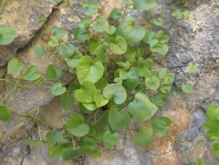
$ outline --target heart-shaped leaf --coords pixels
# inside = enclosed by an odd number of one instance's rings
[[[84,18],[80,21],[79,26],[81,29],[85,29],[87,25],[88,27],[91,23],[91,20],[87,18]]]
[[[51,145],[49,145],[48,150],[48,158],[52,159],[53,158],[57,158],[63,155],[61,154],[63,153],[64,147],[63,147],[59,145],[55,146]]]
[[[127,71],[130,67],[130,63],[131,62],[127,61],[125,63],[121,61],[117,61],[116,64],[120,66],[125,68]]]
[[[19,59],[13,58],[9,61],[7,68],[7,73],[10,74],[19,72],[24,68],[24,64],[23,63],[19,63],[18,60]]]
[[[137,93],[133,102],[129,103],[128,108],[129,113],[137,120],[140,121],[146,121],[152,117],[158,109],[158,107],[152,103],[146,95],[142,93]]]
[[[119,112],[119,110],[117,108],[113,107],[111,108],[110,109],[108,117],[109,122],[112,129],[112,130],[121,129],[125,127],[127,124],[128,126],[128,124],[130,120],[130,116],[127,111]]]
[[[137,73],[138,68],[134,67],[131,67],[131,68],[128,73],[129,74],[129,78],[123,81],[123,85],[127,90],[128,91],[130,92],[136,88],[139,83],[140,79]]]
[[[142,91],[144,88],[142,85],[138,85],[135,89],[136,92],[142,92]]]
[[[95,62],[90,56],[83,56],[79,61],[77,64],[76,69],[77,76],[80,84],[81,84],[85,81],[89,81],[93,83],[95,83],[100,80],[103,75],[104,69],[103,64],[99,62]]]
[[[56,83],[52,88],[52,92],[53,96],[56,96],[61,95],[66,92],[66,88],[64,87],[62,87],[62,83],[60,82]]]
[[[157,39],[159,43],[167,43],[169,40],[169,36],[165,35],[166,34],[163,30],[159,30],[161,31],[158,31],[156,35],[156,39]]]
[[[102,95],[100,90],[96,90],[94,95],[94,99],[97,106],[97,107],[101,107],[107,104],[109,101],[108,99],[104,98],[104,96]]]
[[[54,145],[59,142],[62,141],[64,141],[64,137],[62,132],[56,130],[53,132],[48,132],[46,135],[46,139],[49,143],[50,145]]]
[[[71,90],[74,94],[75,90],[80,89],[80,87],[81,87],[79,83],[72,83],[70,86],[70,92]]]
[[[186,85],[182,85],[182,89],[185,93],[190,94],[192,93],[193,85],[189,82],[187,82]]]
[[[104,38],[106,42],[110,43],[114,43],[115,42],[116,34],[114,33],[113,35],[109,35],[109,34],[105,32],[104,34]]]
[[[10,108],[6,106],[7,107],[4,107],[0,105],[0,120],[4,121],[2,122],[6,122],[10,119],[11,113],[11,112]]]
[[[103,78],[102,78],[97,82],[96,81],[95,86],[100,89],[101,89],[106,87],[108,83],[107,79]]]
[[[206,117],[209,119],[217,119],[217,118],[219,115],[219,109],[217,104],[212,104],[212,105],[208,107],[206,114]]]
[[[70,44],[69,44],[66,46],[65,44],[61,44],[59,47],[59,52],[62,56],[66,58],[70,58],[74,53],[75,50],[74,45]]]
[[[109,35],[113,35],[116,31],[116,30],[115,26],[110,26],[106,31]]]
[[[154,24],[158,26],[164,26],[164,20],[160,17],[158,18],[155,20],[154,19]]]
[[[108,85],[105,89],[104,87],[103,94],[106,99],[112,99],[114,96],[114,102],[117,104],[123,104],[121,103],[125,102],[126,98],[127,98],[127,94],[125,89],[122,85],[118,84],[112,84]]]
[[[134,0],[134,4],[133,9],[136,10],[150,10],[154,8],[156,4],[156,0]]]
[[[159,43],[150,47],[151,52],[156,52],[162,55],[166,55],[167,51],[168,53],[169,48],[170,47],[166,45],[168,44]]]
[[[24,142],[31,146],[41,146],[42,145],[42,141],[38,141],[29,139],[23,139]]]
[[[113,10],[112,11],[110,14],[110,18],[112,18],[117,19],[122,17],[122,12],[121,14],[120,9],[117,8]]]
[[[176,18],[177,19],[181,19],[182,17],[182,12],[178,9],[177,9],[172,12],[172,16]]]
[[[55,47],[59,46],[59,44],[58,40],[55,36],[51,36],[50,39],[51,41],[48,42],[48,45],[51,47]]]
[[[95,136],[93,138],[96,143],[99,143],[103,141],[103,136],[105,132],[105,129],[97,129],[96,132]]]
[[[190,12],[188,11],[184,11],[182,14],[186,17],[190,17]]]
[[[95,102],[91,102],[93,103],[82,103],[85,108],[91,111],[93,111],[97,109],[97,106]]]
[[[75,149],[75,150],[70,148],[66,148],[68,149],[65,149],[62,155],[64,160],[67,160],[65,161],[70,160],[76,158],[80,156],[84,156],[91,153],[91,150],[88,148],[83,148]]]
[[[96,20],[97,24],[95,24],[93,25],[93,29],[97,32],[102,32],[108,29],[109,28],[109,24],[107,20],[106,19],[102,17],[98,17]]]
[[[48,66],[47,71],[47,76],[48,80],[56,80],[61,77],[62,73],[62,69],[60,68],[54,68],[56,67],[52,64]]]
[[[147,87],[152,90],[157,90],[160,85],[160,81],[159,78],[155,77],[149,78],[148,76],[145,80],[145,83],[146,87]]]
[[[174,98],[180,98],[180,94],[178,92],[174,92],[173,94]]]
[[[99,6],[100,5],[94,2],[86,1],[88,2],[84,2],[82,3],[82,7],[85,8],[84,13],[85,15],[89,16],[94,15],[98,10]]]
[[[126,58],[131,62],[135,62],[137,57],[138,58],[139,58],[143,56],[144,54],[144,53],[143,49],[135,47],[129,47],[126,53]]]
[[[111,147],[112,147],[118,143],[119,142],[119,138],[120,138],[118,133],[113,133],[112,135],[110,131],[106,131],[103,136],[103,141],[106,146],[110,148]]]
[[[135,133],[132,138],[134,143],[140,146],[147,146],[151,144],[152,140],[152,135],[151,131],[146,127],[144,126],[140,128],[140,132],[139,133]]]
[[[152,103],[153,103],[158,106],[162,106],[166,103],[164,101],[166,98],[166,94],[162,93],[158,93],[156,94],[150,98]]]
[[[61,28],[57,27],[55,27],[51,29],[51,32],[53,32],[53,36],[57,38],[58,40],[62,38],[63,36],[64,38],[64,36],[67,32]]]
[[[119,34],[125,39],[127,44],[133,44],[138,42],[144,37],[145,33],[145,29],[141,26],[135,26],[135,22],[134,18],[130,17],[126,17],[128,18],[123,19],[120,25],[119,30]]]
[[[37,59],[41,58],[46,52],[46,48],[44,47],[39,46],[41,45],[36,45],[33,50],[34,54],[36,58]]]
[[[17,31],[13,28],[8,26],[2,25],[0,25],[0,45],[7,45],[14,41],[14,39],[15,39],[17,35]]]
[[[128,8],[131,4],[132,0],[122,0],[122,1]]]
[[[88,47],[91,54],[93,54],[94,50],[100,45],[100,42],[98,37],[95,37],[91,38],[88,44]]]
[[[81,57],[83,57],[83,55],[77,50],[75,50],[73,56],[71,57],[72,58],[67,61],[67,65],[73,68],[76,68],[77,64]]]
[[[66,124],[65,128],[72,134],[75,136],[80,137],[84,136],[85,135],[89,132],[89,127],[88,125],[84,123],[84,117],[80,114],[76,113],[72,115],[71,115],[68,119],[66,123]]]
[[[36,66],[30,66],[26,71],[24,75],[23,79],[27,80],[32,81],[39,79],[41,75],[41,73],[36,71]]]
[[[82,103],[80,101],[78,104],[79,109],[88,114],[89,114],[93,112],[84,107]]]
[[[93,54],[95,54],[99,60],[100,59],[102,61],[106,61],[108,58],[108,56],[103,55],[107,52],[108,46],[109,45],[105,42],[104,42],[102,43],[94,50]]]
[[[68,93],[66,92],[63,94],[62,94],[60,98],[61,100],[62,105],[64,109],[69,109],[73,107],[74,105],[74,96],[72,95],[68,95]]]
[[[219,159],[219,143],[215,143],[213,144],[212,144],[211,148],[214,155],[218,157]]]
[[[150,122],[152,128],[155,133],[161,136],[165,136],[168,135],[169,131],[166,127],[169,126],[173,125],[172,124],[172,122],[169,118],[165,117],[157,117]]]
[[[197,65],[194,65],[194,64],[190,62],[188,65],[189,67],[190,73],[194,73],[194,72],[198,71]]]
[[[75,92],[75,96],[78,101],[84,103],[90,103],[95,102],[94,100],[94,96],[96,89],[95,85],[91,82],[90,81],[86,81],[82,83],[81,88],[82,89],[77,89]]]
[[[75,40],[83,42],[84,41],[88,40],[88,39],[90,35],[90,33],[87,29],[77,28],[74,34],[74,38]]]
[[[146,33],[145,34],[142,40],[142,41],[147,44],[151,44],[151,42],[154,38],[155,40],[156,34],[156,33],[152,31],[150,31]]]
[[[84,139],[86,140],[79,141],[77,142],[78,146],[82,148],[82,147],[85,148],[90,148],[91,150],[97,147],[97,144],[93,139],[89,138]]]
[[[195,165],[205,165],[204,159],[203,161],[200,157],[197,157],[195,161]]]
[[[90,154],[87,155],[90,156],[94,158],[98,158],[101,157],[101,152],[98,150],[92,150]]]
[[[108,115],[109,111],[107,111],[96,121],[95,122],[93,125],[94,128],[97,129],[101,129],[105,127],[108,123]]]
[[[140,57],[137,62],[138,67],[141,68],[145,67],[149,69],[150,70],[152,68],[153,64],[153,60],[151,58],[147,58],[146,60],[142,57]]]
[[[110,43],[110,49],[116,54],[121,55],[119,54],[124,54],[125,53],[127,49],[127,45],[126,41],[123,37],[119,36],[118,36],[116,37],[115,38],[115,43]]]
[[[161,87],[160,90],[162,93],[167,93],[171,91],[171,87],[169,85],[165,85]]]

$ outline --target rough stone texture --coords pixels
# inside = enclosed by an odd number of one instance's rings
[[[169,40],[170,49],[166,56],[153,53],[151,57],[155,62],[154,68],[159,69],[166,67],[176,74],[176,80],[174,85],[178,84],[188,71],[188,62],[195,62],[201,70],[187,78],[194,86],[191,96],[182,93],[179,100],[168,98],[165,105],[156,113],[156,116],[166,116],[170,118],[179,126],[180,130],[174,125],[169,128],[169,138],[153,135],[153,143],[148,147],[139,147],[133,143],[129,134],[124,130],[119,130],[120,138],[120,142],[114,147],[110,149],[105,147],[102,143],[97,147],[102,153],[102,158],[94,159],[88,156],[83,159],[80,158],[72,161],[65,162],[60,158],[52,160],[47,160],[46,150],[48,146],[34,147],[30,147],[20,140],[32,129],[36,129],[35,121],[33,119],[29,120],[25,127],[18,135],[4,140],[1,147],[0,164],[6,165],[19,163],[23,165],[34,164],[61,164],[65,165],[69,164],[102,165],[161,165],[179,164],[186,163],[194,163],[196,157],[199,156],[204,159],[206,164],[213,165],[218,164],[218,158],[214,157],[210,149],[211,143],[203,143],[196,149],[192,148],[186,152],[189,157],[189,162],[186,157],[185,152],[177,153],[195,144],[204,137],[204,133],[201,127],[203,123],[207,121],[204,111],[213,103],[219,104],[219,38],[219,11],[219,2],[216,0],[201,0],[197,1],[184,1],[184,3],[174,3],[166,7],[162,15],[165,21],[165,26],[160,28],[155,26],[154,31],[162,30],[166,31],[170,26],[173,20],[170,13],[177,8],[190,11],[190,22],[184,21],[179,22],[169,31],[170,41]],[[37,24],[37,21],[43,17],[41,10],[47,18],[49,16],[47,25],[48,31],[55,26],[61,27],[65,29],[67,33],[61,42],[74,44],[78,50],[85,54],[87,48],[85,44],[74,40],[74,32],[78,25],[79,19],[66,5],[62,3],[51,12],[56,3],[49,1],[40,1],[32,0],[18,1],[8,0],[1,15],[1,23],[18,29],[18,36],[14,42],[8,46],[0,47],[3,52],[0,58],[0,66],[7,64],[8,60],[14,56],[25,64],[24,72],[30,65],[36,65],[38,70],[45,74],[46,69],[49,64],[55,63],[57,67],[65,68],[54,57],[47,54],[37,61],[33,54],[33,47],[37,44],[44,46],[45,36],[45,31],[41,30],[37,32],[42,26]],[[36,108],[40,109],[39,117],[47,121],[63,125],[70,114],[79,112],[76,101],[75,107],[67,111],[62,108],[59,97],[52,98],[51,89],[34,88],[32,89],[20,89],[12,103],[11,108],[15,111],[23,113],[27,113]],[[124,6],[120,0],[92,0],[100,4],[99,13],[92,18],[94,21],[97,16],[102,16],[108,19],[112,9],[119,8],[124,12]],[[25,118],[13,114],[11,118],[7,123],[0,122],[0,137],[8,135],[21,127]],[[131,16],[135,18],[136,24],[142,25],[147,31],[150,27],[149,23],[146,21],[145,12],[128,9],[127,16]],[[71,0],[70,3],[84,19],[83,9],[80,4],[86,0]],[[151,16],[154,20],[159,14],[163,5],[163,0],[157,0],[157,6],[152,10]],[[5,89],[7,91],[11,90],[11,85],[0,82],[0,100]],[[144,125],[147,125],[147,121],[142,123],[131,120],[130,125],[131,128],[139,128]],[[59,79],[64,85],[69,84],[72,80],[68,75],[64,75]],[[37,139],[37,133],[30,133],[29,138],[33,139]],[[48,130],[53,130],[56,128],[40,124]],[[183,145],[174,143],[175,139],[185,143]],[[110,24],[115,24],[115,20],[109,19]],[[205,64],[210,64],[210,68],[203,68]],[[145,51],[148,51],[148,47],[144,46]],[[180,133],[183,129],[186,135]],[[14,74],[18,79],[20,75]],[[9,13],[11,18],[7,20]],[[43,130],[42,136],[46,134]],[[28,83],[24,85],[29,85],[32,83]]]

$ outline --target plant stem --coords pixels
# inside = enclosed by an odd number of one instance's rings
[[[41,142],[42,139],[40,131],[40,127],[38,121],[36,119],[36,122],[38,126],[38,128],[40,140]]]
[[[158,19],[161,15],[166,5],[166,0],[164,0],[164,5],[158,17]]]
[[[16,86],[14,87],[15,89],[13,93],[12,97],[7,105],[8,106],[9,106],[15,95],[17,91],[17,87]]]
[[[73,149],[75,149],[75,143],[73,138],[71,134],[70,132],[69,134],[69,132],[66,128],[66,132],[67,131],[70,136],[72,140],[73,145]]]
[[[0,70],[0,74],[1,73],[9,77],[10,78],[14,79],[15,80],[24,80],[22,79],[18,79],[11,76]]]
[[[1,105],[3,102],[9,95],[14,89],[16,87],[13,87],[9,92],[3,99],[0,103]]]
[[[69,2],[69,0],[67,0],[67,3],[66,3],[71,9],[78,17],[80,20],[82,19],[78,14],[71,6]]]
[[[97,114],[99,110],[98,108],[94,115],[94,119],[96,123],[96,114]]]
[[[181,81],[174,89],[169,92],[171,92],[178,88],[179,88],[179,87],[183,82],[190,74],[191,73],[187,73],[186,75]]]
[[[0,8],[0,14],[1,14],[3,7],[6,1],[7,0],[4,0]]]
[[[172,27],[178,22],[183,19],[180,19],[176,21],[175,20],[177,18],[175,18],[171,26],[169,28],[165,33],[166,35]],[[174,23],[174,21],[175,21],[175,22]]]
[[[123,20],[124,18],[125,17],[128,6],[126,6],[123,16]]]

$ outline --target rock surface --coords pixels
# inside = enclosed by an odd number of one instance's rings
[[[219,28],[219,2],[216,0],[200,0],[198,1],[190,1],[176,2],[166,7],[162,15],[165,22],[165,26],[161,28],[154,26],[155,31],[161,29],[165,31],[169,28],[173,20],[170,13],[175,9],[179,8],[183,11],[190,10],[190,22],[184,21],[179,22],[169,31],[170,41],[169,40],[170,49],[166,56],[153,53],[151,57],[155,62],[155,68],[168,67],[176,76],[175,86],[179,83],[188,71],[188,63],[192,62],[197,64],[200,70],[186,79],[194,85],[192,95],[188,95],[181,93],[181,98],[177,100],[173,98],[168,98],[165,105],[156,114],[156,116],[166,116],[172,119],[179,127],[175,125],[169,127],[169,137],[160,137],[154,134],[152,144],[148,147],[139,147],[133,143],[129,134],[124,130],[119,131],[120,137],[120,141],[115,147],[108,149],[101,143],[98,147],[102,154],[102,157],[95,159],[88,156],[83,159],[78,159],[66,162],[61,158],[48,160],[46,151],[48,146],[32,147],[24,143],[21,139],[25,137],[28,132],[30,138],[37,139],[38,137],[36,132],[30,132],[30,130],[36,130],[36,125],[33,119],[27,121],[24,129],[18,133],[18,136],[13,136],[3,141],[0,146],[0,164],[4,165],[15,164],[27,165],[30,164],[45,164],[60,165],[73,164],[77,165],[81,164],[90,165],[161,165],[168,165],[172,164],[176,165],[184,163],[194,163],[197,155],[205,160],[206,165],[216,165],[219,159],[214,157],[210,148],[210,143],[204,143],[185,152],[178,153],[195,144],[204,137],[204,133],[200,126],[206,121],[205,112],[208,106],[214,103],[219,104]],[[36,22],[44,16],[48,17],[47,26],[49,32],[53,26],[61,27],[67,31],[67,33],[61,42],[74,44],[79,51],[83,53],[86,48],[85,44],[74,40],[73,35],[80,21],[76,15],[63,2],[58,6],[51,0],[30,0],[18,1],[8,0],[0,16],[1,24],[12,26],[18,31],[18,35],[14,42],[7,46],[1,46],[0,67],[5,66],[12,57],[15,57],[25,64],[24,72],[30,65],[36,65],[38,70],[45,74],[48,65],[54,63],[57,67],[66,68],[57,59],[48,53],[38,60],[36,60],[33,54],[33,48],[37,43],[44,47],[45,35],[45,30]],[[22,113],[28,113],[33,109],[38,108],[40,112],[39,117],[47,121],[58,124],[64,125],[69,115],[79,112],[76,101],[75,107],[67,111],[62,108],[59,97],[52,98],[51,89],[33,88],[29,89],[20,89],[12,102],[11,107],[14,111]],[[6,123],[0,122],[0,137],[7,136],[14,132],[21,127],[25,118],[13,114],[10,120]],[[99,15],[108,19],[111,10],[115,8],[119,8],[124,12],[124,7],[120,0],[92,0],[100,4],[99,13],[92,18],[94,19]],[[135,18],[136,24],[142,25],[147,30],[151,27],[146,20],[145,12],[127,9],[127,16],[131,16]],[[85,0],[71,0],[70,3],[82,17],[85,17],[81,3]],[[163,0],[157,0],[157,6],[150,12],[153,20],[159,15],[163,5]],[[12,87],[11,85],[0,82],[0,100]],[[67,74],[56,81],[61,81],[63,85],[69,84],[73,79]],[[130,125],[131,128],[138,128],[148,123],[141,123],[131,120]],[[41,124],[48,130],[54,130],[55,128]],[[173,143],[175,140],[185,143],[182,144]],[[109,19],[109,23],[116,23],[111,19]],[[21,75],[14,74],[17,79]],[[42,135],[46,135],[46,131],[42,131]],[[42,85],[53,86],[46,83]],[[186,154],[189,155],[189,159],[186,158]],[[209,64],[209,67],[202,67]],[[183,129],[186,135],[182,134]],[[10,102],[7,99],[5,103]]]

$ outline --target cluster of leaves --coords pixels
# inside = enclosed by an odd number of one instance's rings
[[[84,8],[84,14],[90,18],[82,18],[74,34],[74,39],[81,42],[88,41],[88,55],[83,55],[71,44],[60,44],[60,39],[68,32],[58,27],[52,28],[51,32],[53,33],[48,44],[51,48],[51,53],[57,56],[66,66],[69,72],[69,68],[76,68],[76,76],[71,73],[77,82],[71,84],[70,91],[63,87],[61,82],[56,82],[52,88],[52,96],[60,96],[61,102],[64,109],[71,109],[74,105],[74,97],[78,100],[80,109],[84,112],[89,114],[96,111],[93,121],[85,122],[83,115],[76,113],[71,115],[64,126],[65,133],[59,131],[49,132],[46,135],[46,141],[42,140],[38,141],[27,139],[23,139],[26,143],[32,146],[41,146],[44,142],[49,143],[48,154],[48,158],[56,158],[62,155],[65,160],[69,160],[79,156],[88,155],[96,158],[101,156],[100,151],[96,150],[97,143],[102,142],[108,147],[112,147],[118,143],[119,139],[118,129],[126,129],[129,131],[135,131],[132,137],[134,143],[140,146],[146,146],[151,144],[152,138],[152,131],[160,136],[164,136],[168,135],[168,126],[172,126],[172,121],[166,117],[160,117],[152,118],[159,106],[163,106],[168,95],[172,95],[176,98],[180,98],[180,94],[171,89],[171,85],[174,81],[175,77],[173,73],[169,73],[168,69],[164,68],[159,71],[152,69],[153,65],[153,60],[145,56],[145,52],[141,48],[136,46],[136,43],[141,42],[150,46],[150,51],[165,55],[169,49],[167,43],[169,39],[167,32],[161,31],[156,32],[150,31],[146,32],[142,26],[135,26],[135,19],[131,17],[123,18],[118,28],[109,25],[108,21],[102,17],[96,17],[96,23],[92,25],[94,32],[99,33],[104,32],[104,42],[96,36],[92,36],[90,29],[91,21],[90,17],[98,12],[99,4],[90,1],[81,3]],[[0,25],[0,45],[6,45],[12,42],[16,36],[16,30],[8,26]],[[30,66],[23,75],[22,80],[32,81],[40,85],[44,81],[36,66]],[[156,0],[134,0],[133,7],[136,10],[150,10],[156,6]],[[52,64],[48,66],[46,74],[48,80],[58,80],[62,75],[62,69]],[[25,66],[14,57],[8,64],[7,73],[12,74],[22,71]],[[131,118],[141,121],[149,121],[150,127],[142,126],[139,130],[129,129],[128,126]],[[11,113],[9,106],[0,105],[0,120],[5,122],[9,120]],[[40,59],[46,52],[46,48],[36,44],[33,51],[36,59]],[[172,16],[179,20],[184,16],[189,17],[189,11],[182,12],[178,9],[172,12]],[[115,19],[122,18],[122,14],[119,9],[115,9],[111,12],[110,17]],[[192,84],[188,83],[182,86],[182,90],[191,95],[192,89]],[[95,118],[99,108],[106,106],[109,110],[103,112],[98,119]],[[164,26],[164,21],[160,16],[154,21],[154,25],[160,26]],[[197,71],[197,66],[189,63],[190,74]],[[83,140],[77,141],[78,148],[75,147],[73,136],[78,137],[83,137]],[[145,93],[150,90],[154,91],[156,94],[149,98]],[[127,9],[131,4],[131,0],[122,0]],[[110,56],[119,56],[123,59],[119,61],[114,61]],[[115,70],[110,74],[109,65],[113,65]],[[42,19],[38,23],[45,23],[47,19]],[[71,139],[73,143],[67,142],[66,144],[65,139]],[[133,97],[129,98],[130,92],[134,93]],[[109,77],[112,73],[114,76],[113,80]],[[57,3],[63,0],[52,0]],[[54,54],[58,51],[59,55]]]

